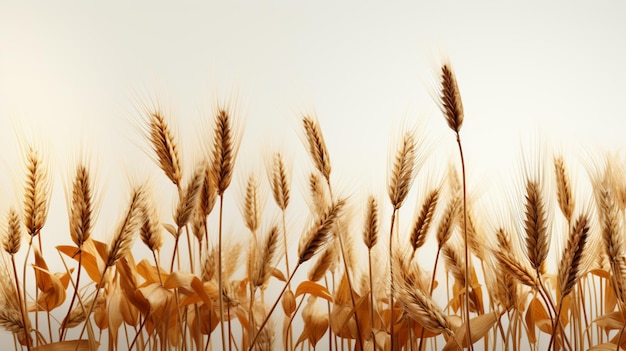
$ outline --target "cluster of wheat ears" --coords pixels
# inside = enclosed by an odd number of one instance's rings
[[[311,218],[297,234],[286,226],[291,196],[291,170],[280,151],[273,154],[267,173],[273,199],[281,216],[270,224],[262,223],[260,177],[253,173],[247,179],[241,201],[244,224],[249,232],[224,240],[224,198],[228,196],[239,143],[232,110],[223,105],[215,110],[211,149],[193,169],[183,173],[178,143],[165,116],[157,109],[145,111],[142,128],[155,160],[178,193],[171,220],[160,218],[150,187],[141,184],[134,187],[109,243],[98,241],[92,235],[96,216],[95,181],[88,161],[77,162],[67,186],[70,244],[45,249],[46,254],[59,253],[65,269],[51,273],[44,257],[45,225],[49,205],[51,179],[42,151],[31,147],[25,156],[26,180],[20,210],[11,209],[4,225],[0,304],[0,326],[12,333],[15,347],[33,350],[86,350],[107,344],[110,349],[256,350],[261,349],[396,350],[455,349],[552,350],[619,350],[626,345],[626,250],[623,225],[626,206],[626,181],[619,163],[608,156],[590,172],[591,198],[577,199],[563,156],[555,155],[552,164],[536,167],[550,170],[556,187],[548,187],[540,169],[524,173],[516,218],[486,231],[480,224],[481,217],[467,197],[464,160],[460,133],[464,116],[460,93],[452,66],[444,64],[438,74],[438,104],[458,144],[459,161],[432,189],[419,189],[419,202],[408,233],[400,233],[397,217],[412,187],[424,155],[423,144],[414,130],[404,131],[389,163],[387,189],[389,204],[370,195],[364,207],[332,191],[330,155],[317,119],[306,114],[302,119],[304,142],[313,165],[309,174],[310,213],[292,214]],[[426,268],[417,259],[431,231],[438,249],[432,266]],[[551,270],[547,259],[554,240],[564,243]],[[382,205],[391,207],[390,227],[381,228]],[[356,252],[367,253],[367,268],[361,268]],[[138,262],[134,253],[141,245],[147,255]],[[567,224],[558,229],[552,222],[557,215]],[[173,251],[163,252],[165,241],[173,242]],[[209,227],[208,217],[217,216],[218,225]],[[21,249],[25,259],[21,266],[15,257]],[[297,253],[287,244],[298,240]],[[560,213],[549,204],[554,197]],[[35,277],[34,285],[26,283],[27,277]]]

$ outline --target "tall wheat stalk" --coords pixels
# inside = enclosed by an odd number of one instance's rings
[[[465,315],[466,333],[468,340],[469,349],[473,351],[473,343],[471,339],[471,335],[469,304],[469,277],[468,277],[470,261],[469,242],[467,228],[467,201],[466,178],[465,163],[460,135],[460,130],[462,126],[464,117],[464,113],[462,101],[455,74],[450,64],[446,63],[441,66],[440,81],[441,87],[439,105],[449,127],[455,134],[459,152],[462,172],[463,190],[463,237],[465,253],[465,271],[466,275],[465,280],[464,292],[465,302]]]

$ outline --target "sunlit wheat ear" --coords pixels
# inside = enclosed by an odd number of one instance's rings
[[[337,259],[338,252],[334,245],[330,245],[325,249],[317,259],[315,263],[311,268],[308,273],[308,280],[315,282],[321,280]]]
[[[85,165],[79,164],[76,168],[74,180],[72,185],[71,202],[69,205],[70,217],[70,235],[73,242],[80,248],[86,240],[90,237],[92,229],[94,212],[93,205],[93,185],[89,170]]]
[[[260,185],[252,172],[248,178],[245,189],[245,194],[243,204],[243,214],[245,225],[252,233],[256,233],[260,223],[262,211],[261,205]]]
[[[204,171],[202,175],[201,191],[198,198],[198,208],[202,217],[206,218],[212,211],[215,205],[217,198],[217,186],[211,170],[211,165],[207,164],[203,164],[203,169]]]
[[[560,261],[558,268],[558,285],[561,290],[561,296],[567,296],[576,284],[581,274],[582,268],[584,250],[590,233],[589,222],[586,214],[581,214],[571,227],[568,240]]]
[[[515,306],[517,302],[517,290],[518,284],[516,279],[510,275],[500,262],[495,258],[493,266],[493,270],[496,288],[494,289],[493,294],[494,299],[498,302],[507,310]],[[500,227],[496,232],[496,236],[498,248],[496,250],[513,253],[509,235]]]
[[[72,328],[77,326],[83,323],[86,319],[86,312],[90,307],[93,302],[93,299],[84,303],[85,307],[81,306],[77,306],[73,308],[67,317],[62,324],[67,328]],[[106,298],[103,296],[98,296],[95,306],[94,305],[94,310],[96,310],[102,306],[102,304],[106,303]]]
[[[279,208],[284,211],[289,204],[290,198],[290,191],[291,181],[282,153],[275,153],[272,162],[272,169],[270,183],[274,200]]]
[[[532,271],[523,265],[509,252],[505,252],[501,250],[496,250],[494,253],[497,260],[501,265],[502,268],[517,279],[523,284],[530,287],[535,290],[537,290],[539,285],[538,284],[536,273]]]
[[[441,66],[440,85],[441,83],[439,106],[445,117],[449,127],[456,133],[458,134],[462,126],[464,114],[462,101],[455,74],[450,64],[446,63]]]
[[[345,200],[339,200],[327,209],[309,228],[303,235],[300,242],[298,252],[299,260],[299,264],[306,262],[326,246],[332,238],[331,230],[341,211],[345,204]]]
[[[421,289],[415,287],[420,285],[402,273],[398,273],[395,286],[394,285],[395,296],[409,317],[421,324],[424,328],[436,333],[443,332],[451,335],[452,332],[450,324],[446,316],[441,309],[433,300],[428,293]]]
[[[175,185],[179,186],[182,177],[181,164],[177,141],[162,112],[157,109],[156,111],[147,112],[146,121],[145,134],[148,137],[155,155],[155,159],[165,174]]]
[[[324,183],[318,171],[313,171],[309,176],[309,189],[311,197],[310,196],[309,204],[310,210],[317,215],[321,215],[328,206],[330,201],[329,197],[327,184]]]
[[[462,284],[466,283],[465,282],[465,264],[463,254],[458,251],[464,249],[458,243],[454,243],[453,240],[446,242],[442,248],[442,251],[448,272],[451,273],[455,280]]]
[[[525,191],[525,199],[524,228],[526,236],[526,252],[529,260],[532,266],[537,272],[541,274],[545,273],[545,268],[544,263],[547,257],[549,249],[549,241],[547,221],[547,216],[542,189],[538,181],[527,180]]]
[[[562,156],[560,155],[554,158],[554,164],[556,179],[558,204],[563,214],[569,223],[571,221],[574,208],[574,199],[572,195],[572,186],[571,181],[566,170],[564,161]]]
[[[238,140],[235,140],[235,134],[233,130],[233,117],[228,110],[218,106],[216,113],[213,135],[212,164],[211,169],[213,179],[214,179],[218,195],[222,196],[231,183],[237,150]]]
[[[108,267],[113,266],[116,262],[127,254],[132,246],[139,227],[140,228],[142,216],[142,208],[144,207],[145,195],[145,189],[142,187],[137,187],[132,192],[129,205],[124,217],[116,230],[114,237],[108,249],[106,266]]]
[[[201,272],[201,277],[202,281],[206,282],[212,280],[215,276],[216,271],[217,267],[217,250],[214,248],[208,252],[204,258],[202,267]]]
[[[16,254],[19,250],[21,245],[22,235],[22,230],[18,213],[11,207],[8,214],[6,231],[2,241],[3,248],[8,254],[12,255]]]
[[[460,198],[456,197],[451,199],[440,220],[439,225],[436,236],[439,248],[442,248],[444,244],[448,241],[452,234],[455,226],[456,221],[458,217],[458,213],[461,209],[461,203]]]
[[[25,336],[24,328],[24,324],[22,318],[21,311],[10,308],[5,308],[3,305],[3,308],[0,308],[0,326],[7,331],[11,332],[17,335],[21,339]]]
[[[378,240],[379,228],[379,215],[378,204],[374,196],[370,195],[368,198],[364,225],[363,230],[363,240],[366,247],[370,250],[375,246]]]
[[[439,188],[435,188],[430,191],[424,200],[419,213],[415,219],[411,231],[410,238],[410,242],[414,251],[421,247],[426,242],[428,230],[429,230],[436,208],[439,198]]]
[[[607,163],[605,169],[599,170],[595,170],[595,174],[591,174],[593,183],[594,195],[605,252],[611,267],[612,272],[613,286],[617,296],[620,301],[625,301],[626,295],[626,271],[622,257],[624,252],[623,229],[618,205],[612,183],[613,176],[613,170],[611,164]]]
[[[198,197],[202,188],[203,169],[199,168],[193,175],[186,186],[182,197],[179,202],[174,214],[174,218],[176,225],[180,228],[184,227],[188,223],[195,208],[198,203]]]
[[[407,131],[404,134],[396,150],[395,156],[389,172],[387,190],[392,205],[395,209],[399,209],[409,192],[415,178],[417,162],[418,144],[412,131]]]
[[[308,115],[303,117],[303,125],[308,146],[309,155],[312,159],[315,166],[325,179],[329,182],[331,170],[331,165],[329,155],[318,120],[314,117]]]
[[[140,237],[143,243],[153,252],[158,252],[163,244],[163,231],[159,220],[159,216],[153,199],[147,192],[142,211],[142,217],[141,221],[142,223],[140,231]]]
[[[260,246],[260,250],[256,256],[256,263],[252,271],[251,282],[255,288],[263,286],[267,282],[271,275],[271,271],[279,257],[280,232],[277,225],[272,225],[263,239],[263,241]]]
[[[29,235],[34,236],[38,234],[40,230],[44,225],[47,217],[51,183],[49,177],[49,171],[38,150],[30,146],[26,154],[25,166],[26,164],[26,172],[25,176],[26,180],[24,191],[24,224]]]

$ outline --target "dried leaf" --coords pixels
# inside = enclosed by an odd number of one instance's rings
[[[333,298],[327,288],[317,283],[309,281],[302,281],[298,286],[296,290],[295,297],[299,296],[306,293],[317,297],[325,299],[330,302],[332,302]]]
[[[188,272],[177,271],[170,274],[162,285],[167,289],[179,288],[179,292],[185,295],[191,295],[195,293],[205,303],[209,305],[211,304],[210,298],[204,290],[204,286],[201,280],[196,276]]]
[[[482,339],[495,325],[499,318],[499,314],[496,312],[491,312],[486,314],[480,315],[469,320],[471,331],[471,341],[474,343]],[[460,345],[464,350],[468,345],[466,334],[466,326],[464,322],[455,332],[453,337],[449,338],[442,351],[457,350]]]
[[[99,283],[101,275],[102,269],[99,268],[96,258],[90,253],[83,250],[81,254],[82,258],[80,260],[82,266],[89,276],[95,283]],[[61,245],[56,247],[58,251],[77,261],[78,263],[79,259],[78,248],[73,246],[65,246]]]
[[[30,349],[33,351],[79,351],[83,350],[87,351],[91,350],[89,340],[84,339],[82,340],[72,340],[55,342],[43,345],[36,347]],[[99,342],[93,341],[96,350],[99,346]]]

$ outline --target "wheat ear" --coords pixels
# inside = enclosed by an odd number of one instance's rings
[[[148,113],[147,121],[146,133],[150,141],[158,163],[160,167],[168,178],[177,186],[180,184],[182,174],[180,162],[180,157],[178,149],[178,144],[162,112],[156,111]]]
[[[572,219],[572,214],[575,206],[572,191],[571,181],[567,173],[563,157],[559,155],[554,158],[554,164],[557,187],[557,194],[558,204],[563,214],[569,223]]]
[[[315,166],[321,173],[328,183],[330,182],[331,165],[329,155],[322,132],[317,119],[311,116],[303,116],[303,123],[308,146],[308,150],[310,155],[313,160]]]
[[[544,263],[548,253],[549,247],[547,221],[547,215],[540,185],[537,181],[528,180],[526,184],[524,229],[526,234],[526,249],[527,256],[534,270],[536,270],[539,278],[545,271]]]
[[[563,305],[563,299],[570,293],[580,277],[583,254],[589,233],[589,225],[587,216],[583,214],[579,216],[570,229],[568,240],[559,264],[557,277],[560,290],[560,296],[557,313],[554,321],[560,325],[560,316]],[[555,340],[554,336],[560,328],[553,331],[549,344],[548,351],[550,351]]]

